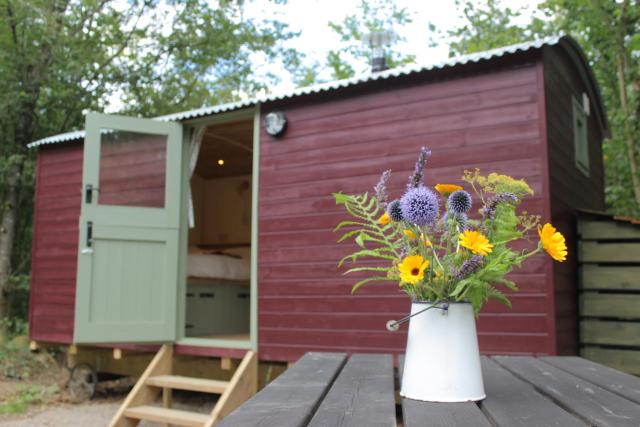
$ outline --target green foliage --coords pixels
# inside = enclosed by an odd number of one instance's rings
[[[123,112],[130,114],[159,115],[182,110],[238,100],[241,94],[254,94],[279,80],[278,75],[258,76],[250,56],[259,54],[267,63],[281,61],[284,67],[297,65],[297,51],[282,47],[285,41],[297,35],[287,29],[287,25],[279,21],[265,19],[258,21],[248,19],[243,15],[244,2],[222,1],[213,3],[202,0],[166,0],[167,7],[154,7],[145,12],[148,22],[134,34],[135,48],[124,51],[119,61],[121,70],[124,107]]]
[[[509,242],[521,238],[523,234],[519,229],[521,221],[519,217],[516,214],[516,208],[514,204],[506,202],[502,202],[496,207],[495,212],[494,220],[490,221],[486,219],[485,226],[488,231],[488,235],[491,241],[496,242]]]
[[[41,378],[43,373],[48,373],[52,368],[57,369],[57,364],[51,354],[44,352],[34,353],[29,350],[29,340],[25,335],[9,336],[0,333],[0,381],[21,381],[13,393],[5,397],[0,403],[0,414],[17,414],[26,411],[30,405],[44,403],[54,399],[61,391],[57,385],[39,385],[25,384],[24,381],[32,381],[37,378]]]
[[[0,365],[0,379],[4,378],[20,380],[26,380],[31,378],[40,371],[51,367],[52,359],[47,357],[39,357],[39,354],[33,353],[29,350],[29,341],[26,335],[19,335],[15,336],[5,335],[0,335],[0,359],[2,362]]]
[[[512,270],[513,266],[521,264],[522,257],[508,248],[503,243],[499,245],[494,245],[493,251],[484,259],[484,265],[477,272],[462,280],[456,283],[450,295],[458,300],[467,300],[471,302],[477,314],[482,307],[489,299],[495,299],[511,308],[510,300],[499,290],[494,285],[499,284],[504,286],[511,290],[515,291],[518,289],[515,283],[504,278]]]
[[[0,415],[7,414],[19,414],[25,412],[29,406],[45,402],[52,399],[52,397],[59,393],[60,391],[59,387],[55,385],[48,386],[32,385],[21,385],[17,387],[16,392],[10,396],[4,402],[0,403]]]
[[[28,325],[27,321],[28,315],[29,293],[30,285],[30,275],[14,274],[9,277],[8,286],[6,287],[7,297],[7,302],[8,310],[4,328],[7,333],[11,336],[27,335],[28,330]]]
[[[333,231],[338,231],[348,227],[348,231],[344,232],[337,242],[342,242],[353,237],[355,243],[361,248],[341,259],[338,266],[340,267],[346,262],[355,263],[364,260],[384,261],[387,266],[365,266],[348,268],[344,274],[349,274],[361,272],[371,272],[373,275],[359,281],[352,287],[352,293],[357,292],[364,284],[374,281],[389,281],[394,268],[392,261],[398,258],[402,247],[398,228],[391,224],[381,225],[378,221],[379,211],[375,197],[366,194],[352,196],[339,193],[334,193],[336,204],[343,205],[349,214],[354,217],[357,221],[342,221]],[[367,243],[372,243],[378,247],[372,248],[367,248]]]
[[[535,18],[527,25],[521,25],[517,23],[523,15],[524,9],[513,9],[503,6],[500,0],[468,1],[456,0],[456,6],[463,18],[464,24],[452,30],[447,35],[452,38],[450,45],[450,56],[488,50],[509,45],[545,35],[547,31],[544,21],[539,18]]]

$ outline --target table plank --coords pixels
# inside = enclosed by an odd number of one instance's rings
[[[640,404],[640,378],[580,357],[543,357],[542,360],[589,382],[597,385],[603,388],[630,400]]]
[[[405,427],[491,427],[491,425],[476,403],[472,402],[452,403],[443,403],[425,402],[406,398],[402,398],[403,421]],[[401,382],[403,372],[404,362],[404,357],[402,354],[399,358],[399,377]]]
[[[495,362],[485,357],[481,358],[484,383],[487,398],[480,403],[481,409],[493,422],[497,427],[508,426],[519,427],[534,426],[541,427],[585,427],[584,421],[580,420],[537,392],[531,385],[519,379]]]
[[[537,390],[550,398],[567,410],[591,424],[601,427],[638,427],[638,420],[640,420],[640,406],[600,387],[583,380],[540,360],[530,357],[496,356],[492,359],[510,371],[534,386]]]
[[[365,426],[378,427],[396,427],[394,376],[393,356],[389,355],[353,354],[340,373],[309,424],[310,427],[360,427]]]
[[[484,415],[475,403],[471,402],[455,403],[443,403],[423,402],[415,400],[403,398],[402,402],[404,426],[407,427],[491,427],[491,425]]]
[[[277,378],[264,389],[246,402],[219,423],[217,427],[247,427],[251,426],[272,427],[305,427],[344,365],[347,355],[343,353],[310,353],[306,354],[294,365]]]

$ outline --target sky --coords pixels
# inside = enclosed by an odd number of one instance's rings
[[[291,30],[300,32],[300,36],[288,42],[287,47],[293,47],[306,54],[309,63],[316,61],[324,64],[328,51],[340,45],[339,36],[328,26],[329,22],[342,22],[344,18],[355,13],[360,0],[289,0],[286,5],[278,5],[268,0],[257,0],[245,3],[245,16],[252,19],[275,18],[289,24]],[[443,61],[448,55],[448,40],[443,36],[436,47],[429,48],[429,38],[434,36],[429,29],[429,23],[433,24],[443,34],[448,30],[461,25],[463,21],[458,12],[454,0],[396,0],[396,4],[407,9],[411,14],[413,22],[400,29],[398,34],[407,40],[397,46],[404,52],[415,55],[419,64]],[[529,18],[540,0],[502,0],[501,5],[515,9],[525,8],[524,20]],[[257,54],[253,60],[259,73],[276,72],[280,71],[276,65],[268,64]],[[279,92],[293,89],[294,85],[290,78],[285,78],[272,91]],[[356,73],[369,73],[368,68],[356,67]],[[327,69],[320,77],[329,81],[330,77]],[[279,75],[287,75],[281,71]]]

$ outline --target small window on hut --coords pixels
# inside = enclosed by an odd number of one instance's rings
[[[581,172],[587,176],[589,176],[589,154],[587,132],[587,115],[582,105],[574,98],[572,98],[573,112],[573,130],[574,140],[575,160],[576,166]]]

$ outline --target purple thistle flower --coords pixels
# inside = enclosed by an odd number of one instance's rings
[[[414,188],[409,188],[405,194],[401,198],[400,203],[403,219],[411,223],[420,226],[426,225],[435,222],[438,216],[439,208],[439,204],[438,197],[432,191],[421,185]]]
[[[421,185],[423,176],[423,170],[425,166],[427,160],[431,155],[431,150],[427,149],[426,147],[422,147],[419,156],[418,161],[416,162],[413,175],[409,177],[409,181],[407,187],[408,189],[417,187]]]
[[[391,175],[391,170],[385,170],[381,175],[379,181],[374,188],[378,209],[386,210],[388,198],[387,188],[386,187]]]
[[[458,190],[450,194],[448,198],[448,206],[451,211],[456,214],[466,214],[471,208],[472,204],[472,200],[471,195],[466,191],[462,190]]]
[[[480,269],[483,263],[483,257],[480,255],[474,255],[464,262],[461,267],[453,272],[453,276],[454,280],[461,280],[469,276],[474,273]]]
[[[387,208],[387,212],[392,221],[399,222],[403,220],[401,205],[399,200],[393,200],[393,201],[389,203]]]
[[[495,219],[495,211],[498,205],[505,202],[518,203],[519,199],[515,194],[511,193],[500,193],[493,196],[487,201],[486,205],[482,208],[481,213],[483,216],[492,220]]]

